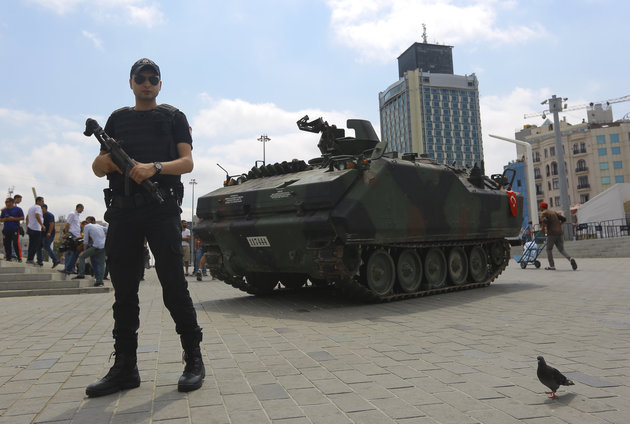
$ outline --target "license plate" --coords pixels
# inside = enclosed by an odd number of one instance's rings
[[[270,247],[270,245],[269,241],[266,236],[255,236],[253,237],[247,237],[247,241],[248,241],[250,247],[254,248],[263,247]]]

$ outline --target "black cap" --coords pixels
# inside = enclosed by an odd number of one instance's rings
[[[151,60],[146,58],[142,58],[135,62],[131,68],[130,77],[138,73],[147,68],[154,71],[159,78],[160,76],[160,70],[157,64],[156,64]]]

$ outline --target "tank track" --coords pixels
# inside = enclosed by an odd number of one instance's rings
[[[503,271],[507,266],[511,258],[510,253],[510,244],[505,240],[488,240],[462,243],[460,242],[438,243],[404,244],[385,245],[384,247],[417,248],[444,247],[467,246],[488,244],[499,241],[503,243],[503,261],[500,265],[492,267],[484,281],[453,286],[449,285],[441,288],[421,290],[411,293],[397,293],[386,296],[381,296],[373,292],[366,286],[362,284],[354,278],[346,278],[336,282],[340,290],[349,297],[367,302],[388,302],[433,295],[463,290],[486,287],[490,285]]]
[[[388,302],[465,290],[487,287],[500,275],[507,266],[511,258],[510,253],[510,245],[506,239],[495,240],[437,243],[395,244],[382,245],[378,247],[405,248],[420,248],[482,245],[500,241],[503,245],[503,260],[501,264],[491,267],[484,281],[452,286],[446,286],[441,288],[420,290],[412,293],[396,293],[385,296],[381,296],[373,292],[354,278],[348,277],[340,279],[336,278],[333,286],[347,298],[364,302]],[[265,287],[259,287],[247,282],[245,276],[233,276],[222,267],[218,269],[212,269],[211,273],[215,279],[221,280],[235,288],[252,295],[264,295],[269,294],[280,289]],[[296,290],[288,287],[281,290]]]

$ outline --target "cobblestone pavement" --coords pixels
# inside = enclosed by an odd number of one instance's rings
[[[85,386],[103,376],[110,366],[113,293],[0,299],[0,423],[269,423],[446,423],[529,424],[630,423],[630,258],[616,259],[580,259],[578,271],[571,271],[568,262],[557,259],[557,272],[529,268],[522,270],[514,261],[490,287],[391,303],[367,305],[332,297],[328,291],[283,292],[271,297],[250,297],[218,281],[189,282],[204,333],[203,352],[208,374],[202,389],[186,394],[177,392],[176,382],[183,369],[180,344],[171,319],[162,302],[160,287],[152,269],[141,286],[141,322],[138,357],[142,384],[139,388],[92,400],[85,397]],[[536,356],[543,354],[549,363],[574,379],[576,385],[559,389],[559,400],[550,400],[536,377]]]

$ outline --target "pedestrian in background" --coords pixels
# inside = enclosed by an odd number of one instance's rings
[[[568,259],[573,270],[577,270],[577,262],[564,250],[563,239],[563,232],[562,225],[567,219],[559,213],[548,209],[548,204],[545,202],[541,202],[539,207],[542,212],[540,217],[541,229],[547,236],[547,242],[546,249],[549,266],[544,269],[549,270],[556,270],[552,252],[553,247],[556,246],[559,252]]]
[[[521,233],[521,245],[523,246],[527,243],[533,240],[534,230],[533,231],[532,221],[529,221],[526,227],[522,228]]]
[[[13,257],[13,250],[19,254],[20,250],[18,245],[19,241],[19,235],[20,221],[24,219],[24,214],[21,208],[15,205],[14,198],[9,197],[5,199],[5,206],[0,213],[0,220],[3,224],[3,241],[5,252],[5,260],[11,261]],[[15,256],[20,263],[22,260],[21,256]]]
[[[52,268],[55,268],[59,263],[59,261],[53,250],[51,246],[56,234],[55,223],[55,216],[48,210],[48,206],[45,204],[42,205],[43,219],[44,229],[42,234],[43,242],[43,248],[48,254],[53,263]]]
[[[105,268],[105,243],[106,237],[104,227],[98,224],[93,216],[88,216],[83,227],[83,244],[79,250],[78,267],[78,275],[72,279],[85,279],[85,259],[90,258],[95,279],[95,287],[103,286],[103,279]]]
[[[75,240],[81,237],[81,224],[80,214],[84,211],[84,206],[81,204],[77,204],[74,211],[69,214],[68,215],[64,230],[64,233],[70,233]],[[66,252],[65,259],[64,269],[59,271],[68,274],[74,273],[75,266],[80,252],[76,249]]]
[[[18,258],[18,262],[22,262],[22,256],[23,258],[22,250],[22,246],[21,239],[25,234],[23,227],[19,224],[18,227],[17,248],[13,251],[13,255]],[[15,206],[20,207],[20,202],[21,203],[23,198],[20,194],[16,194],[13,198],[14,200]]]
[[[182,219],[181,224],[182,228],[181,235],[181,243],[183,251],[183,259],[185,270],[185,276],[189,276],[189,267],[190,249],[190,245],[191,231],[187,227],[187,221]]]
[[[37,265],[42,266],[43,264],[42,241],[42,231],[44,230],[42,206],[44,203],[44,197],[38,196],[35,200],[35,204],[29,208],[26,218],[27,231],[29,238],[29,242],[27,258],[27,263],[34,264],[35,255],[37,259]]]

